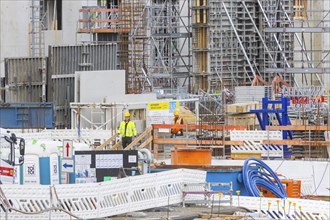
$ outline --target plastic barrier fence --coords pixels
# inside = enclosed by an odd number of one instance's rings
[[[206,173],[202,171],[182,169],[115,180],[108,182],[91,184],[46,186],[6,185],[1,185],[0,190],[1,207],[0,210],[0,219],[43,219],[70,219],[70,215],[78,217],[82,219],[89,219],[100,218],[135,211],[174,204],[182,202],[182,189],[184,183],[195,183],[204,181]],[[330,212],[329,202],[321,201],[298,199],[287,199],[265,198],[239,196],[232,196],[232,202],[233,206],[240,206],[265,214],[269,217],[275,219],[295,219],[326,220],[330,218]],[[219,198],[218,193],[211,196],[215,206],[218,204]],[[222,196],[221,201],[229,200],[230,196]],[[5,212],[9,208],[13,208],[19,210],[19,212],[12,210]],[[203,200],[204,195],[194,195]],[[196,199],[196,197],[190,199],[188,194],[185,200]],[[47,211],[56,209],[58,211]],[[31,214],[39,212],[41,214]],[[229,205],[221,203],[224,206]],[[24,212],[27,214],[20,214]]]
[[[233,196],[233,206],[239,206],[248,208],[250,210],[258,212],[269,217],[273,219],[295,219],[299,220],[303,219],[316,220],[326,220],[330,219],[330,209],[329,202],[325,201],[321,201],[301,199],[297,199],[289,198],[285,199],[269,198],[252,197],[240,196]],[[218,204],[219,196],[215,194],[214,198],[214,205]],[[221,198],[221,201],[229,199],[228,195]]]
[[[238,145],[232,145],[231,148],[231,152],[234,153],[261,153],[261,156],[265,158],[269,157],[278,158],[282,158],[283,154],[283,147],[278,145],[264,145],[260,143],[252,141],[244,141],[244,145],[236,146]]]
[[[11,132],[15,132],[17,136],[24,138],[26,140],[30,140],[34,139],[39,140],[49,140],[62,141],[65,139],[72,140],[75,142],[82,142],[88,144],[94,144],[95,141],[98,141],[102,143],[106,140],[112,135],[111,130],[99,130],[85,129],[81,129],[78,136],[78,130],[76,129],[50,129],[48,130],[46,129],[39,132],[23,133],[21,133],[21,130],[10,130]]]
[[[178,169],[157,173],[112,180],[108,182],[85,184],[59,185],[51,186],[37,186],[1,185],[1,196],[0,219],[5,219],[7,214],[8,219],[70,219],[69,214],[84,219],[93,219],[116,215],[133,211],[143,210],[156,207],[165,206],[169,204],[176,204],[182,202],[182,188],[184,183],[192,183],[205,181],[207,172],[203,171],[184,169]],[[15,208],[21,212],[11,210],[7,212],[8,208]],[[44,212],[39,214],[32,214],[37,212]],[[24,211],[26,214],[19,213]],[[47,211],[56,209],[56,211]],[[70,213],[66,215],[65,211]]]
[[[232,140],[243,141],[244,145],[240,146],[236,145],[232,145],[231,148],[231,152],[234,153],[261,153],[262,158],[263,157],[282,158],[283,156],[283,146],[275,145],[269,145],[261,144],[260,141],[263,140],[282,140],[282,132],[280,131],[239,131],[233,130],[231,131],[230,132],[230,139]]]
[[[231,130],[230,133],[230,140],[244,141],[247,140],[251,141],[270,140],[282,140],[282,132],[280,131],[268,131],[250,130],[246,130],[242,131],[236,130]]]

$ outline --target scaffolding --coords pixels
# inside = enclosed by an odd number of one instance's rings
[[[139,94],[145,85],[141,78],[144,74],[143,70],[146,64],[147,56],[145,52],[146,39],[147,35],[146,31],[146,20],[145,18],[146,14],[145,7],[146,9],[145,0],[122,0],[120,4],[120,18],[128,21],[125,25],[129,26],[130,32],[126,34],[120,34],[119,37],[120,64],[121,68],[126,70],[126,89],[127,93],[132,93]]]
[[[330,51],[329,28],[330,19],[329,12],[330,4],[328,0],[315,1],[299,0],[287,0],[283,1],[269,0],[257,0],[258,6],[262,19],[262,37],[260,40],[265,42],[264,49],[264,60],[262,69],[263,74],[263,78],[269,81],[277,75],[279,75],[293,86],[297,86],[324,85],[325,74],[330,72],[330,57],[328,57]]]
[[[190,9],[190,0],[184,0],[183,1],[177,0],[169,1],[165,0],[154,0],[146,3],[147,27],[147,44],[145,49],[149,57],[146,64],[145,68],[143,68],[144,74],[144,80],[148,83],[151,88],[150,91],[161,89],[171,90],[173,94],[177,92],[177,88],[188,87],[190,86],[191,59],[191,53],[189,49],[191,37],[190,22]]]
[[[192,0],[192,5],[193,49],[192,47],[194,65],[193,69],[194,79],[196,83],[195,90],[201,88],[205,91],[212,93],[216,92],[223,88],[231,89],[236,86],[250,85],[254,78],[259,77],[270,83],[275,77],[279,77],[293,86],[310,85],[324,85],[325,74],[329,72],[329,46],[330,42],[329,27],[330,18],[329,13],[329,1],[325,0],[318,1],[296,0],[252,0],[242,1],[236,0],[232,1],[226,0]]]
[[[205,91],[212,93],[221,91],[221,88],[229,88],[233,89],[234,86],[243,85],[250,85],[254,76],[256,75],[256,66],[258,43],[257,35],[253,29],[253,23],[247,22],[248,18],[247,12],[243,8],[242,1],[221,1],[213,0],[205,1],[194,0],[192,5],[193,13],[193,52],[194,64],[193,72],[195,77],[196,89],[201,88]],[[251,0],[244,3],[253,17],[257,17],[256,9],[255,5],[256,1]]]
[[[126,93],[143,93],[157,91],[160,89],[172,90],[175,94],[178,87],[189,87],[190,82],[191,60],[189,46],[191,38],[189,21],[189,0],[180,1],[178,0],[173,1],[161,0],[154,1],[146,0],[121,0],[104,8],[80,9],[83,17],[79,20],[80,26],[77,33],[88,33],[92,34],[91,41],[95,43],[99,43],[100,34],[103,34],[102,39],[110,39],[118,42],[118,48],[119,68],[126,70]],[[113,34],[113,37],[105,37],[105,35]]]

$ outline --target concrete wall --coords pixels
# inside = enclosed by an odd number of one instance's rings
[[[30,1],[21,1],[1,0],[0,3],[0,76],[4,78],[4,58],[9,57],[23,57],[29,55],[29,25],[30,21],[29,19],[31,12],[30,5]]]
[[[125,70],[111,70],[109,71],[88,71],[76,72],[75,88],[76,88],[74,101],[84,103],[122,103],[126,104],[133,103],[145,103],[157,100],[156,94],[125,94]]]
[[[74,99],[79,100],[83,103],[93,102],[100,103],[104,102],[106,99],[118,96],[121,96],[125,94],[125,70],[115,70],[113,71],[95,71],[77,72],[77,74],[80,74],[80,82],[79,89],[80,95],[79,99]]]

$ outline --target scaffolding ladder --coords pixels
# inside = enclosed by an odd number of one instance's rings
[[[42,21],[44,17],[45,13],[45,1],[43,0],[31,0],[31,7],[30,28],[30,33],[29,31],[30,37],[30,56],[35,57],[44,57],[44,52],[45,54],[44,47],[44,42],[43,23]]]

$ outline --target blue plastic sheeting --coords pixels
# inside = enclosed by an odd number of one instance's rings
[[[50,129],[54,128],[54,112],[53,103],[49,102],[31,102],[29,103],[6,103],[0,104],[0,127],[4,128],[13,129],[36,128],[46,128]]]

